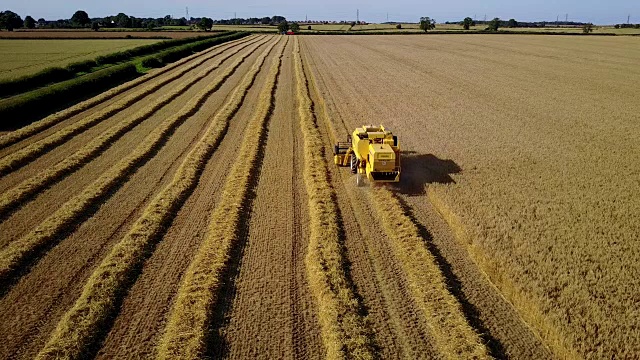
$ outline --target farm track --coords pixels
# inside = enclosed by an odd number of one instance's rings
[[[158,190],[168,183],[180,160],[190,148],[199,135],[211,113],[215,112],[256,57],[254,52],[208,101],[200,106],[200,110],[175,131],[165,146],[151,159],[130,176],[127,182],[117,189],[101,207],[94,210],[94,215],[71,233],[61,242],[47,253],[34,267],[13,286],[0,302],[0,308],[5,319],[3,332],[15,340],[10,344],[4,342],[0,352],[9,356],[32,357],[42,347],[48,335],[64,313],[80,295],[84,283],[94,267],[107,253],[116,240],[122,237],[144,209],[144,204],[151,199]],[[64,182],[80,179],[91,174],[99,174],[104,167],[93,167],[102,157],[118,159],[126,155],[147,134],[139,133],[128,142],[111,148],[97,159],[52,188],[60,185],[70,193],[77,192],[83,187],[75,188]],[[24,311],[14,312],[23,305],[30,307],[29,320],[23,318]],[[220,74],[215,73],[196,87],[201,89]],[[21,298],[20,304],[11,299]],[[113,152],[118,147],[123,153]],[[19,316],[9,316],[13,313]]]
[[[462,305],[469,320],[483,336],[493,355],[520,358],[548,358],[550,354],[548,349],[539,338],[522,319],[514,308],[487,279],[483,272],[477,268],[467,252],[454,238],[450,229],[429,202],[422,187],[433,181],[437,182],[443,175],[434,170],[433,178],[424,179],[414,163],[413,173],[410,165],[404,175],[403,186],[395,192],[417,226],[430,251],[436,258],[440,267],[447,277],[447,284]],[[328,112],[333,119],[336,128],[345,127],[352,128],[363,124],[346,117],[350,114],[366,114],[366,108],[371,106],[372,99],[360,95],[356,87],[350,84],[346,90],[342,65],[350,55],[344,52],[345,60],[339,57],[323,58],[314,57],[313,66],[321,95],[327,103]],[[364,76],[368,68],[366,63],[358,67],[349,67],[350,76]],[[314,41],[305,42],[309,54],[321,52]],[[346,179],[345,182],[352,190],[348,192],[353,198],[358,189]],[[366,203],[367,199],[361,196],[350,205]],[[356,279],[358,264],[365,262],[353,260],[354,275]],[[380,55],[372,53],[366,56],[358,56],[358,59],[375,58]],[[387,263],[382,269],[392,269],[395,267]],[[395,301],[384,308],[393,308]],[[363,284],[374,283],[373,278]],[[371,214],[376,210],[370,209],[366,211]],[[410,143],[410,139],[405,139],[404,144]],[[342,107],[346,103],[351,104],[346,108]],[[364,118],[361,122],[371,122]],[[366,52],[371,50],[359,49]]]
[[[58,127],[59,124],[85,111],[90,110],[94,112],[107,108],[113,100],[123,99],[139,90],[138,86],[147,85],[145,83],[155,79],[156,83],[161,82],[162,79],[170,81],[174,79],[173,75],[180,74],[184,74],[185,68],[189,69],[200,64],[203,59],[207,59],[220,53],[220,51],[236,44],[244,43],[255,37],[247,37],[214,46],[204,51],[197,53],[175,62],[157,70],[153,70],[148,74],[109,90],[99,95],[42,119],[20,129],[3,134],[0,138],[0,158],[15,151],[15,147],[8,152],[4,149],[24,139],[34,135],[44,136],[47,132],[43,132],[52,127]],[[187,67],[183,65],[190,63]]]
[[[199,81],[220,67],[227,60],[245,48],[240,46],[238,49],[229,50],[215,62],[194,77],[179,85],[171,92],[160,98],[157,102],[138,112],[131,117],[116,124],[99,135],[83,147],[70,156],[68,156],[62,161],[31,178],[4,192],[0,198],[0,217],[21,201],[41,190],[46,186],[66,175],[85,164],[97,156],[115,141],[127,132],[148,118]]]
[[[323,357],[324,349],[320,335],[315,302],[309,290],[304,261],[308,245],[308,212],[304,204],[308,202],[303,177],[303,162],[299,154],[303,153],[302,135],[297,117],[296,86],[292,51],[295,44],[290,41],[284,55],[275,98],[275,106],[270,121],[264,158],[255,195],[244,246],[233,281],[235,287],[226,293],[220,320],[218,340],[219,354],[231,359],[255,357],[262,358],[285,358],[306,359]],[[248,343],[246,339],[259,339]]]

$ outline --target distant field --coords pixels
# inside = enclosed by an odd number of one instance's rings
[[[640,82],[640,38],[625,36],[546,36],[509,33],[464,35],[453,27],[445,34],[393,36],[289,36],[254,34],[192,55],[0,137],[0,359],[86,358],[105,359],[243,358],[288,359],[637,359],[640,352],[640,216],[640,103],[634,90]],[[357,126],[383,123],[399,139],[402,174],[399,184],[359,184],[350,168],[334,166],[333,147]],[[0,116],[0,126],[12,117]]]
[[[580,27],[573,27],[569,28],[559,27],[547,27],[543,28],[502,28],[499,30],[518,32],[522,31],[545,32],[559,32],[578,33],[582,33],[583,29]],[[612,33],[616,34],[625,35],[640,34],[640,29],[615,29],[614,27],[606,26],[594,26],[593,32],[594,34],[603,33]]]
[[[264,32],[277,32],[277,27],[268,25],[214,25],[213,28],[214,31],[243,31]]]
[[[301,33],[323,31],[345,32],[349,31],[361,33],[374,32],[387,32],[391,33],[402,32],[412,32],[419,31],[419,25],[415,23],[402,23],[401,29],[397,29],[395,24],[378,24],[356,25],[352,28],[349,24],[301,24]],[[240,31],[267,32],[277,32],[276,26],[262,25],[215,25],[213,30]],[[544,28],[500,28],[500,31],[515,32],[557,32],[582,33],[582,27],[546,27]],[[612,33],[620,35],[632,35],[636,34],[640,35],[640,29],[616,29],[610,26],[595,26],[593,34],[606,33]],[[461,25],[453,24],[437,24],[434,31],[443,31],[460,32],[465,31]],[[470,31],[480,31],[485,29],[487,25],[478,25],[470,28]],[[311,26],[311,31],[308,30],[308,26]]]
[[[30,74],[51,66],[64,66],[73,62],[93,59],[98,56],[153,43],[160,40],[138,39],[100,40],[14,40],[0,39],[0,79],[8,79]]]
[[[126,29],[114,29],[96,31],[86,30],[77,30],[67,29],[53,30],[49,29],[45,30],[17,30],[12,32],[4,31],[0,31],[0,39],[86,39],[123,39],[128,37],[142,39],[165,38],[177,39],[203,35],[207,33],[200,31],[187,31],[175,29],[170,29],[178,31],[146,31],[142,29],[138,30]]]

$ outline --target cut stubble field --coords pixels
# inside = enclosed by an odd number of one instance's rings
[[[328,358],[580,358],[631,357],[640,351],[640,344],[629,336],[638,325],[637,272],[640,203],[634,193],[640,183],[639,107],[632,93],[622,91],[639,80],[640,47],[635,39],[520,36],[457,36],[347,37],[254,35],[206,50],[13,132],[0,136],[0,357],[5,358]],[[349,171],[332,165],[331,144],[358,125],[383,123],[398,134],[403,151],[403,173],[400,185],[358,187]]]

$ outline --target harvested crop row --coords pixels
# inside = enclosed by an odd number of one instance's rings
[[[300,123],[304,140],[304,174],[305,184],[309,198],[310,228],[309,249],[305,260],[310,286],[318,305],[322,337],[327,353],[327,357],[332,359],[351,358],[373,358],[372,346],[365,320],[359,313],[359,305],[344,269],[344,255],[340,241],[337,206],[334,199],[335,195],[327,177],[328,171],[324,155],[324,145],[313,114],[313,104],[310,98],[308,86],[303,67],[298,39],[296,38],[294,50],[294,58],[299,108]]]
[[[450,227],[456,239],[468,252],[472,260],[490,281],[518,312],[525,322],[534,328],[538,336],[542,338],[559,359],[581,359],[571,347],[555,326],[549,322],[539,306],[518,286],[505,276],[500,275],[504,273],[499,264],[489,258],[473,244],[462,221],[438,195],[434,188],[429,188],[427,194],[430,202]]]
[[[18,240],[14,241],[0,251],[0,283],[6,280],[26,259],[31,258],[42,247],[62,234],[67,228],[75,223],[91,206],[105,197],[111,189],[125,179],[135,169],[148,160],[150,154],[164,145],[175,129],[190,116],[194,114],[211,93],[215,91],[229,75],[235,71],[251,54],[247,53],[229,66],[226,72],[221,75],[193,98],[179,111],[174,115],[166,119],[133,150],[130,154],[108,170],[79,194],[69,200],[33,230]]]
[[[466,320],[460,304],[447,288],[444,278],[433,256],[427,249],[414,223],[406,216],[398,199],[385,187],[371,190],[371,198],[395,252],[409,281],[409,285],[415,301],[423,312],[427,321],[433,337],[441,353],[449,358],[489,358],[486,347],[481,343],[480,338]]]
[[[214,117],[207,130],[179,167],[172,181],[157,195],[125,236],[111,251],[90,277],[80,297],[59,323],[50,339],[38,356],[39,359],[58,358],[81,358],[86,350],[94,341],[99,328],[116,310],[116,301],[126,289],[133,271],[143,262],[155,239],[159,237],[164,226],[187,198],[197,184],[199,176],[206,161],[222,138],[229,121],[238,109],[267,55],[275,45],[276,40],[261,54],[250,71],[236,88],[232,97]]]
[[[45,187],[80,167],[98,155],[114,142],[128,131],[146,119],[161,108],[183,93],[189,88],[218,68],[227,60],[248,46],[249,43],[234,50],[225,52],[223,56],[216,62],[202,71],[191,79],[181,84],[169,93],[160,98],[154,103],[142,109],[125,121],[119,123],[108,129],[75,153],[56,165],[39,173],[35,176],[24,181],[17,186],[4,193],[0,197],[0,216],[16,206],[22,201],[36,193]],[[256,49],[267,41],[266,40],[250,48],[249,53],[253,53]],[[225,73],[231,75],[230,70]]]
[[[245,39],[214,47],[210,50],[186,58],[176,62],[159,71],[151,73],[107,91],[102,94],[68,108],[29,125],[0,137],[0,148],[4,148],[67,119],[79,113],[104,102],[124,92],[169,72],[195,59],[201,58],[185,67],[181,68],[179,72],[165,79],[159,81],[147,88],[137,92],[108,108],[92,116],[94,123],[114,114],[116,112],[134,103],[147,95],[152,93],[164,85],[182,76],[186,73],[229,48],[256,39],[252,37],[248,39]],[[0,165],[0,174],[3,172],[2,168],[5,165]]]
[[[158,349],[158,357],[164,359],[193,359],[203,357],[205,350],[204,346],[209,322],[209,311],[216,302],[219,289],[231,250],[238,241],[238,228],[250,188],[249,183],[255,171],[254,167],[258,156],[258,152],[273,105],[276,83],[286,42],[274,58],[252,119],[247,126],[258,133],[245,137],[241,145],[237,160],[231,170],[223,189],[220,204],[211,216],[207,235],[193,261],[187,270],[178,292],[175,304],[170,314],[166,330]],[[225,110],[230,114],[233,109],[237,109],[249,86],[253,82],[259,68],[255,67],[243,80],[247,87],[236,91],[233,96],[233,107]]]

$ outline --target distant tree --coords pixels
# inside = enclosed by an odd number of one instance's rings
[[[88,12],[86,12],[82,10],[77,10],[70,19],[72,23],[73,24],[77,26],[84,26],[90,23],[90,19],[87,13]]]
[[[501,25],[501,21],[499,18],[495,18],[489,22],[487,30],[496,32],[497,31]]]
[[[36,22],[34,18],[28,15],[28,16],[25,17],[24,23],[24,27],[28,28],[29,29],[34,29],[36,24]]]
[[[92,30],[94,31],[98,31],[100,27],[98,21],[93,21],[91,27]]]
[[[357,22],[353,21],[351,22],[350,23],[350,27],[352,28],[357,24],[355,23]]]
[[[508,28],[514,28],[518,27],[518,24],[516,20],[514,19],[509,19],[507,25]]]
[[[262,23],[260,24],[267,25],[271,23],[271,18],[267,17],[263,17],[260,22]]]
[[[280,22],[277,27],[279,33],[283,33],[289,30],[289,23],[285,20],[284,20]]]
[[[588,23],[583,25],[583,33],[587,34],[592,32],[593,30],[593,25],[592,23]]]
[[[295,34],[296,33],[300,32],[300,27],[298,23],[294,22],[293,22],[289,25],[291,32],[292,30]]]
[[[619,23],[618,25],[617,23],[614,27],[615,29],[619,29],[620,27]]]
[[[397,24],[396,27],[396,29],[402,29],[402,25],[401,24]]]
[[[171,25],[174,26],[185,26],[187,25],[187,21],[186,18],[182,17],[183,18],[176,19],[172,19],[171,21]]]
[[[212,29],[213,25],[213,21],[212,19],[207,17],[203,17],[198,24],[198,27],[203,30],[206,31],[208,31]]]
[[[142,25],[143,20],[141,18],[137,18],[132,16],[130,18],[130,27],[135,28],[140,28],[144,27]]]
[[[271,23],[274,24],[279,24],[286,21],[286,18],[282,16],[273,16],[271,19]]]
[[[307,30],[312,30],[312,26],[310,25],[308,25],[307,28]]]
[[[436,23],[435,19],[431,19],[430,17],[421,17],[420,20],[420,29],[424,31],[425,33],[429,30],[435,29],[435,25]]]
[[[156,22],[152,20],[145,23],[145,28],[148,30],[153,30],[156,26]]]
[[[471,26],[473,26],[474,21],[473,20],[472,18],[468,17],[467,17],[462,21],[462,25],[464,29],[465,30],[469,30]]]
[[[639,24],[635,24],[634,28],[636,29],[640,29],[640,22]]]
[[[11,11],[7,10],[7,11],[0,12],[0,28],[6,28],[8,31],[12,31],[16,28],[21,28],[23,25],[23,21],[21,17],[17,14]]]
[[[123,13],[119,13],[115,18],[115,22],[118,28],[130,28],[131,26],[131,18],[127,15]]]

